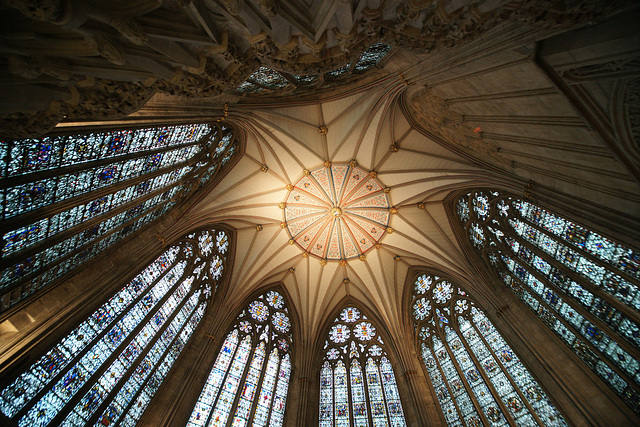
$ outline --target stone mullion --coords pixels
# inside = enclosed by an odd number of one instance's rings
[[[474,329],[486,347],[497,362],[500,368],[505,375],[520,398],[521,400],[529,410],[531,414],[537,422],[540,427],[545,427],[544,422],[540,419],[538,414],[533,408],[523,394],[519,386],[514,381],[510,372],[506,368],[497,356],[492,348],[480,332],[475,323],[472,319],[467,319]]]
[[[138,334],[151,320],[159,311],[166,302],[183,283],[185,276],[188,276],[193,269],[193,262],[189,261],[182,275],[176,281],[176,282],[167,292],[155,305],[152,311],[147,312],[146,316],[142,319],[128,335],[127,339],[119,344],[112,350],[110,355],[91,376],[87,382],[75,392],[74,396],[66,403],[63,409],[71,410],[67,412],[60,411],[57,416],[52,419],[50,425],[61,425],[66,416],[72,412],[75,407],[89,390],[96,384],[96,382],[118,357],[123,350],[134,340]],[[157,331],[153,338],[147,343],[145,348],[135,360],[140,361],[145,356],[155,343],[154,338],[159,336]],[[176,312],[184,303],[186,299],[183,300],[174,311],[172,319]],[[163,331],[169,323],[165,323],[160,330]],[[128,367],[127,375],[132,368]],[[98,408],[102,408],[102,403]]]
[[[560,271],[572,280],[578,283],[588,291],[604,300],[634,322],[640,323],[640,314],[615,298],[593,283],[588,279],[584,277],[559,261],[553,256],[548,254],[517,234],[513,235],[505,233],[505,238],[514,238],[520,245],[525,247],[553,267]],[[505,242],[502,246],[505,253],[511,253],[519,258],[518,254],[514,253],[512,249]],[[522,264],[530,265],[530,263],[523,260]],[[543,283],[551,280],[544,278]]]
[[[640,360],[640,350],[625,339],[609,325],[585,308],[571,296],[534,268],[528,263],[519,259],[515,253],[513,257],[522,262],[517,263],[524,268],[528,273],[563,297],[564,301],[588,320],[592,323],[596,325],[606,333],[635,358]],[[618,336],[623,339],[614,339]]]
[[[605,267],[608,271],[613,272],[639,287],[640,287],[640,280],[617,268],[608,264],[605,260],[598,258],[584,249],[578,247],[536,224],[535,224],[528,219],[518,213],[517,212],[516,217],[538,231],[543,233],[548,236],[553,240],[572,250],[576,251],[582,256],[599,265]]]
[[[462,412],[459,407],[455,397],[453,393],[449,383],[449,379],[445,374],[440,362],[434,350],[433,346],[431,346],[430,350],[433,354],[434,360],[442,378],[445,385],[448,391],[452,401],[458,413],[459,418],[464,425],[468,425],[465,420]],[[466,391],[476,409],[484,424],[485,425],[489,425],[485,415],[481,409],[471,389],[467,387]],[[446,349],[447,346],[445,341],[443,339],[443,345]],[[429,345],[427,343],[423,342],[425,345]],[[423,359],[423,365],[425,362]]]
[[[228,427],[232,427],[233,420],[235,416],[241,397],[241,391],[242,387],[246,382],[247,377],[249,373],[255,353],[260,344],[259,336],[257,340],[252,339],[252,347],[249,355],[244,366],[243,373],[238,383],[238,387],[235,394],[232,405],[230,407],[229,415],[225,425]],[[263,366],[267,357],[267,344],[265,344],[265,360],[263,360]],[[255,334],[254,336],[251,338],[255,338]]]
[[[187,179],[182,177],[181,179],[157,189],[149,193],[133,199],[102,214],[96,216],[86,221],[81,222],[67,229],[55,234],[10,255],[0,259],[0,269],[8,266],[28,256],[42,251],[75,235],[79,234],[83,231],[101,223],[129,209],[147,201],[158,195],[185,183]]]
[[[191,297],[200,286],[199,279],[195,279],[189,291],[175,308],[170,318],[166,319],[161,328],[155,333],[154,338],[137,357],[119,381],[113,386],[108,395],[98,407],[88,421],[86,425],[93,425],[97,423],[99,418],[107,407],[125,384],[132,377],[140,362],[142,362],[166,330],[172,323],[176,317]],[[155,367],[153,367],[127,406],[123,409],[122,416],[126,414],[144,387],[149,381],[170,350],[172,346],[179,337],[181,333],[188,324],[190,319],[198,308],[201,303],[196,303],[195,307],[187,317],[183,325],[168,345],[160,357]],[[184,270],[189,274],[183,274],[181,278],[177,283],[178,286],[184,282],[184,277],[189,275],[193,270],[193,264]],[[119,352],[114,360],[117,359]],[[131,339],[127,344],[131,343]],[[116,355],[115,351],[112,355]]]
[[[25,415],[31,407],[30,403],[34,403],[40,400],[61,378],[67,374],[72,367],[78,363],[80,359],[104,337],[113,327],[119,323],[122,319],[142,298],[148,294],[150,290],[172,270],[182,259],[179,253],[173,263],[169,266],[155,279],[153,283],[147,286],[146,291],[139,295],[117,316],[91,341],[79,352],[75,356],[62,370],[47,382],[46,386],[31,399],[13,418],[18,419]],[[129,333],[133,334],[135,329]]]
[[[269,427],[273,408],[273,405],[275,402],[277,387],[280,381],[279,374],[285,354],[283,353],[281,358],[278,352],[278,364],[276,368],[272,396],[268,409],[267,416],[267,421],[264,425]],[[256,400],[256,404],[252,408],[249,419],[252,421],[254,417],[258,406]],[[262,386],[264,379],[266,375],[266,363],[265,365],[265,370],[263,370],[263,374],[260,379],[260,387],[257,387],[258,393]],[[285,410],[286,412],[286,407],[288,391],[286,396],[285,394]],[[290,381],[291,379],[291,373],[290,375]],[[266,362],[268,363],[268,359]]]
[[[486,385],[489,389],[495,401],[503,412],[505,418],[508,424],[513,427],[518,427],[498,392],[495,388],[487,373],[473,352],[460,330],[457,324],[454,329],[462,343],[477,369],[476,369],[482,377]]]
[[[94,200],[111,194],[128,187],[187,166],[192,166],[196,164],[199,156],[196,156],[183,162],[166,167],[110,185],[65,199],[24,213],[2,221],[0,228],[2,233],[28,225],[34,222],[54,215],[61,212],[79,205],[88,203]]]
[[[209,422],[215,410],[220,397],[223,392],[223,385],[229,374],[234,362],[236,355],[237,355],[242,342],[246,335],[241,335],[241,332],[238,328],[238,340],[234,351],[231,357],[227,370],[223,376],[223,380],[219,389],[211,405],[211,410],[204,425],[208,425]],[[228,335],[233,331],[233,327],[225,336],[224,340],[222,341],[223,347]],[[217,360],[217,355],[213,365],[209,371],[209,375],[215,367]],[[203,387],[203,391],[207,384],[208,375]],[[220,347],[218,354],[224,348]]]
[[[576,338],[593,352],[597,354],[599,358],[626,381],[628,386],[632,387],[640,394],[640,388],[633,379],[630,378],[629,375],[617,366],[593,344],[575,327],[568,322],[558,313],[557,319],[564,325],[568,327],[573,331]],[[530,292],[532,296],[552,312],[557,313],[557,311],[544,302],[537,294]],[[527,285],[509,271],[507,271],[510,276],[518,281],[525,289],[529,289]],[[623,343],[610,336],[610,338],[620,345]],[[579,313],[584,317],[584,312]],[[563,342],[571,348],[563,339]]]
[[[39,276],[45,271],[49,270],[69,258],[81,252],[90,246],[94,245],[116,233],[123,229],[127,226],[132,224],[152,212],[163,208],[171,200],[167,200],[161,204],[150,208],[139,215],[116,227],[96,239],[86,243],[79,247],[77,247],[72,251],[45,265],[39,269],[26,276],[21,280],[2,290],[4,294],[10,293],[17,288]],[[69,270],[72,271],[75,267]],[[58,278],[52,279],[57,280]]]
[[[3,189],[10,188],[14,186],[73,173],[92,168],[102,166],[109,165],[116,162],[124,161],[138,158],[201,144],[204,140],[199,140],[188,143],[179,144],[168,146],[116,156],[106,157],[84,162],[77,163],[66,166],[13,176],[4,179],[0,186]]]

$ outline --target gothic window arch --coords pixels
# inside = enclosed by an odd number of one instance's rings
[[[420,353],[447,423],[451,426],[514,425],[563,426],[567,425],[562,416],[550,401],[540,386],[483,312],[468,294],[450,281],[436,275],[422,274],[417,277],[412,285],[411,313]]]
[[[517,296],[585,363],[636,412],[640,413],[640,271],[640,253],[583,226],[517,197],[489,190],[475,190],[461,196],[456,200],[455,210],[470,244],[501,280]]]
[[[196,328],[226,274],[227,256],[229,252],[230,236],[228,231],[209,227],[189,234],[168,249],[132,280],[115,293],[91,315],[51,348],[26,370],[13,379],[0,391],[0,410],[20,426],[97,425],[112,425],[131,426],[135,425]]]
[[[166,213],[191,194],[198,187],[213,179],[238,151],[232,128],[224,124],[197,124],[53,136],[0,142],[0,176],[3,180],[1,221],[0,284],[1,311],[5,310],[50,284],[119,240]]]
[[[239,427],[249,425],[260,427],[277,427],[283,424],[291,370],[292,326],[289,313],[284,296],[278,290],[272,289],[253,299],[239,315],[224,341],[188,422],[187,426],[217,427],[230,426]]]
[[[386,346],[375,326],[359,309],[353,306],[348,306],[342,309],[331,325],[323,350],[323,356],[320,374],[320,404],[319,423],[320,427],[378,426],[405,426],[406,423],[393,369],[386,351]]]
[[[262,95],[280,93],[303,92],[334,84],[359,74],[363,73],[373,67],[386,56],[392,47],[382,43],[376,43],[367,49],[356,59],[337,68],[320,75],[300,75],[287,73],[262,66],[236,88],[236,92],[244,94]]]

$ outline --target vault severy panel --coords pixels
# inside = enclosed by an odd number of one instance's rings
[[[284,222],[291,238],[290,242],[298,245],[304,252],[324,260],[341,260],[364,256],[367,251],[376,246],[385,233],[389,224],[390,204],[387,194],[389,190],[380,183],[375,172],[366,172],[354,161],[348,164],[332,164],[328,162],[322,167],[312,171],[304,170],[303,175],[296,184],[288,187],[289,192],[284,203]]]

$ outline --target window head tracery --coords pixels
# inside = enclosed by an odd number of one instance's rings
[[[76,267],[129,234],[163,215],[217,175],[238,150],[231,126],[216,124],[185,125],[67,135],[0,142],[0,153],[4,153],[0,171],[4,186],[0,192],[3,202],[0,230],[1,235],[0,274],[1,310],[5,310],[50,284]]]
[[[505,285],[510,289],[585,363],[636,412],[640,413],[640,260],[640,253],[581,225],[517,197],[489,190],[475,190],[456,199],[455,210],[470,243]]]
[[[421,274],[414,280],[411,305],[413,321],[419,349],[445,418],[448,425],[497,426],[513,424],[517,425],[564,426],[566,422],[539,385],[496,329],[467,293],[446,279],[435,275]]]
[[[238,316],[231,330],[227,335],[189,420],[187,426],[244,426],[250,424],[257,426],[281,426],[283,422],[291,369],[291,361],[292,327],[289,313],[283,296],[278,290],[270,290],[251,301],[248,305]]]
[[[382,43],[376,43],[367,49],[355,60],[327,72],[322,75],[296,75],[274,70],[270,68],[262,66],[237,87],[236,91],[243,94],[261,95],[279,93],[299,93],[338,83],[356,75],[363,73],[376,65],[389,51],[391,47]]]
[[[320,427],[359,426],[402,426],[406,425],[393,369],[385,350],[385,345],[376,328],[360,310],[353,306],[346,306],[338,315],[331,326],[323,349],[324,355],[320,372]]]
[[[207,228],[190,234],[168,249],[66,336],[51,348],[24,372],[5,385],[0,393],[0,410],[20,426],[89,425],[135,425],[198,325],[221,282],[222,276],[215,278],[209,273],[215,260],[222,260],[221,271],[226,271],[227,248],[208,247],[207,239],[223,235],[229,238],[228,230]]]

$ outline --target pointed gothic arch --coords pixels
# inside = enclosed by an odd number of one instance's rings
[[[585,224],[566,217],[535,203],[531,199],[492,189],[469,189],[450,195],[448,206],[451,223],[463,248],[473,261],[487,272],[490,278],[512,292],[539,318],[546,327],[560,339],[574,359],[583,363],[633,411],[640,414],[640,384],[637,379],[640,356],[640,315],[637,301],[640,287],[640,252],[608,237]]]
[[[447,425],[555,425],[562,426],[567,425],[564,417],[547,396],[535,378],[470,294],[460,288],[457,281],[432,269],[416,270],[408,279],[410,294],[407,314],[411,321],[416,349],[421,358],[421,364],[428,377]]]
[[[363,304],[352,298],[346,298],[332,311],[324,327],[320,330],[317,340],[322,349],[317,358],[319,381],[319,427],[327,427],[381,425],[406,426],[406,411],[403,407],[394,370],[395,354],[394,345],[384,324]]]
[[[187,421],[187,426],[226,426],[231,425],[282,426],[284,421],[286,404],[289,391],[295,353],[294,338],[295,323],[290,308],[289,297],[281,284],[264,288],[253,293],[239,305],[235,319],[227,331],[204,384]]]
[[[35,363],[3,380],[0,398],[3,413],[18,425],[57,425],[62,423],[111,425],[115,423],[125,425],[136,424],[196,329],[208,308],[213,304],[220,285],[227,283],[227,258],[230,253],[232,232],[224,227],[211,226],[191,232],[171,245],[143,270],[70,331],[60,331],[62,337],[45,353],[37,357]]]

